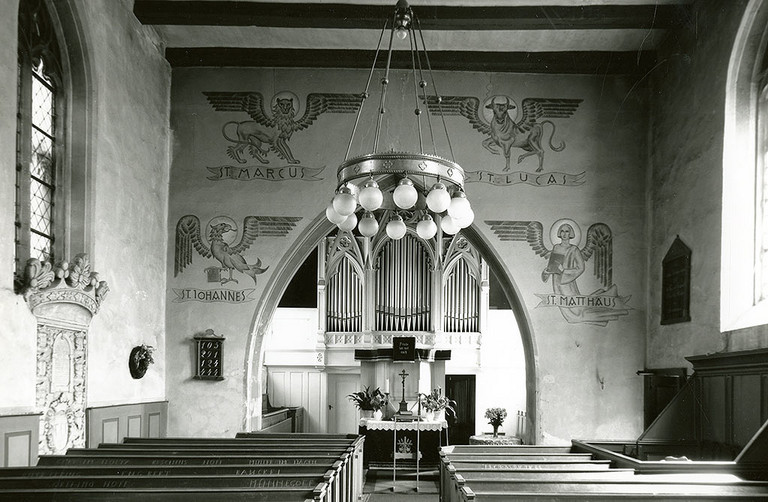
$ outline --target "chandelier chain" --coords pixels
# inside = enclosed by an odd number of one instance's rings
[[[418,86],[416,70],[416,60],[418,56],[418,51],[414,44],[415,36],[411,35],[409,38],[412,64],[412,68],[414,91],[414,100],[416,108],[415,111],[417,128],[418,132],[419,150],[422,155],[424,153],[424,149],[421,122],[421,108],[419,103]],[[412,23],[408,30],[413,34]],[[427,120],[429,120],[429,113],[427,113]]]
[[[440,114],[448,145],[452,161],[455,162],[455,158],[450,137],[449,138],[445,116],[442,111],[441,102],[441,97],[438,91],[429,58],[428,52],[425,44],[420,22],[419,18],[414,13],[414,21],[418,26],[418,32],[420,36],[422,44],[422,48],[424,52],[425,62],[427,66],[427,71],[432,81],[433,88],[437,103],[438,109],[438,113]]]
[[[393,23],[390,34],[385,74],[381,82],[382,86],[378,116],[374,139],[374,144],[371,153],[377,153],[382,121],[385,113],[385,103],[389,80],[389,76],[391,64],[393,39],[395,34],[395,24],[397,15],[397,11],[393,17]]]
[[[355,135],[363,110],[365,102],[369,95],[370,84],[371,84],[373,75],[375,71],[377,59],[379,55],[384,34],[386,31],[388,24],[388,19],[385,18],[385,21],[380,34],[375,54],[367,80],[364,91],[361,95],[361,103],[357,113],[350,138],[348,144],[344,158],[344,163],[348,160]]]

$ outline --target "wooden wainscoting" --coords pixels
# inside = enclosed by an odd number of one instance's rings
[[[41,413],[24,414],[0,416],[0,462],[2,467],[31,466],[36,464],[39,450],[39,434]]]
[[[165,437],[167,432],[168,412],[168,401],[157,401],[152,402],[109,406],[86,408],[86,425],[88,433],[86,447],[95,447],[102,443],[117,443],[122,441],[124,437],[147,437],[152,438]]]

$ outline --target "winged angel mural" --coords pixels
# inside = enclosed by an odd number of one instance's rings
[[[233,246],[238,230],[232,218],[218,216],[209,222],[207,230],[208,244],[202,239],[200,220],[196,215],[186,215],[179,219],[176,230],[175,249],[175,262],[174,277],[182,272],[186,266],[192,263],[193,249],[205,258],[215,258],[221,265],[220,270],[228,272],[229,276],[220,278],[221,285],[230,282],[238,283],[237,279],[232,277],[233,270],[250,276],[256,285],[256,276],[265,272],[269,267],[262,267],[261,259],[257,258],[255,263],[248,263],[242,255],[251,245],[257,237],[285,236],[301,218],[297,217],[249,216],[243,220],[241,240]],[[231,237],[227,236],[230,232],[236,232]]]
[[[518,121],[514,120],[519,110],[509,96],[492,96],[484,107],[488,112],[481,111],[479,98],[469,96],[443,96],[439,103],[433,95],[427,100],[430,113],[449,115],[461,115],[468,119],[472,127],[488,137],[482,142],[482,146],[495,155],[505,155],[505,172],[510,170],[511,148],[520,148],[525,152],[518,156],[517,163],[521,163],[525,158],[535,155],[539,158],[537,172],[543,171],[544,150],[542,146],[545,125],[550,125],[552,129],[549,138],[549,146],[555,153],[565,149],[565,142],[553,143],[556,127],[549,118],[570,118],[583,100],[579,99],[549,98],[525,98],[522,102],[522,118]]]
[[[595,223],[588,228],[584,247],[578,247],[581,237],[581,229],[572,219],[560,219],[550,228],[550,236],[553,247],[548,249],[544,241],[544,232],[542,224],[537,221],[487,221],[501,241],[527,241],[535,253],[548,261],[541,275],[542,281],[552,281],[553,294],[537,294],[542,301],[538,306],[557,306],[566,320],[571,323],[586,323],[605,326],[608,321],[615,320],[620,316],[628,314],[628,309],[624,307],[630,296],[622,297],[618,295],[618,288],[612,281],[612,231],[605,223]],[[576,280],[585,272],[586,264],[594,255],[594,274],[602,287],[587,295],[581,293]]]
[[[303,114],[297,121],[296,117],[300,102],[296,95],[285,90],[273,96],[270,113],[264,109],[264,99],[261,92],[207,92],[203,93],[216,111],[245,112],[253,119],[245,121],[228,121],[222,127],[222,133],[225,139],[233,144],[227,148],[228,155],[239,163],[247,162],[242,155],[247,147],[249,154],[263,164],[269,163],[267,156],[270,151],[291,164],[297,164],[301,162],[295,158],[288,143],[294,132],[309,128],[322,113],[355,113],[360,106],[362,99],[360,94],[328,93],[311,93],[307,96]]]

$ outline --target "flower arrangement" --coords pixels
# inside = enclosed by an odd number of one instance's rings
[[[437,412],[441,410],[446,410],[446,412],[455,415],[455,411],[456,401],[453,400],[442,395],[442,389],[439,387],[432,390],[430,394],[420,394],[419,397],[421,404],[427,412]]]
[[[362,390],[346,396],[357,406],[358,409],[363,410],[376,411],[384,407],[387,401],[387,398],[378,387],[375,390],[371,391],[368,385]]]
[[[486,409],[485,414],[485,418],[489,420],[489,424],[493,426],[493,434],[496,438],[498,434],[498,427],[503,424],[504,420],[507,416],[507,412],[505,408],[494,407]]]

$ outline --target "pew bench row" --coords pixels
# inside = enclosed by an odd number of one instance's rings
[[[42,456],[35,468],[0,468],[0,501],[115,501],[132,500],[172,502],[199,502],[212,500],[297,502],[357,502],[362,496],[362,469],[364,437],[352,435],[280,435],[252,433],[231,439],[205,438],[174,438],[143,440],[132,438],[118,444],[104,444],[92,449],[71,449],[64,455]]]
[[[440,502],[452,502],[524,500],[618,500],[627,501],[656,499],[683,500],[768,500],[768,483],[757,481],[746,481],[730,474],[705,476],[666,474],[646,475],[638,474],[632,469],[612,469],[609,461],[593,459],[580,453],[568,453],[561,447],[531,446],[458,446],[442,448],[440,471]]]

